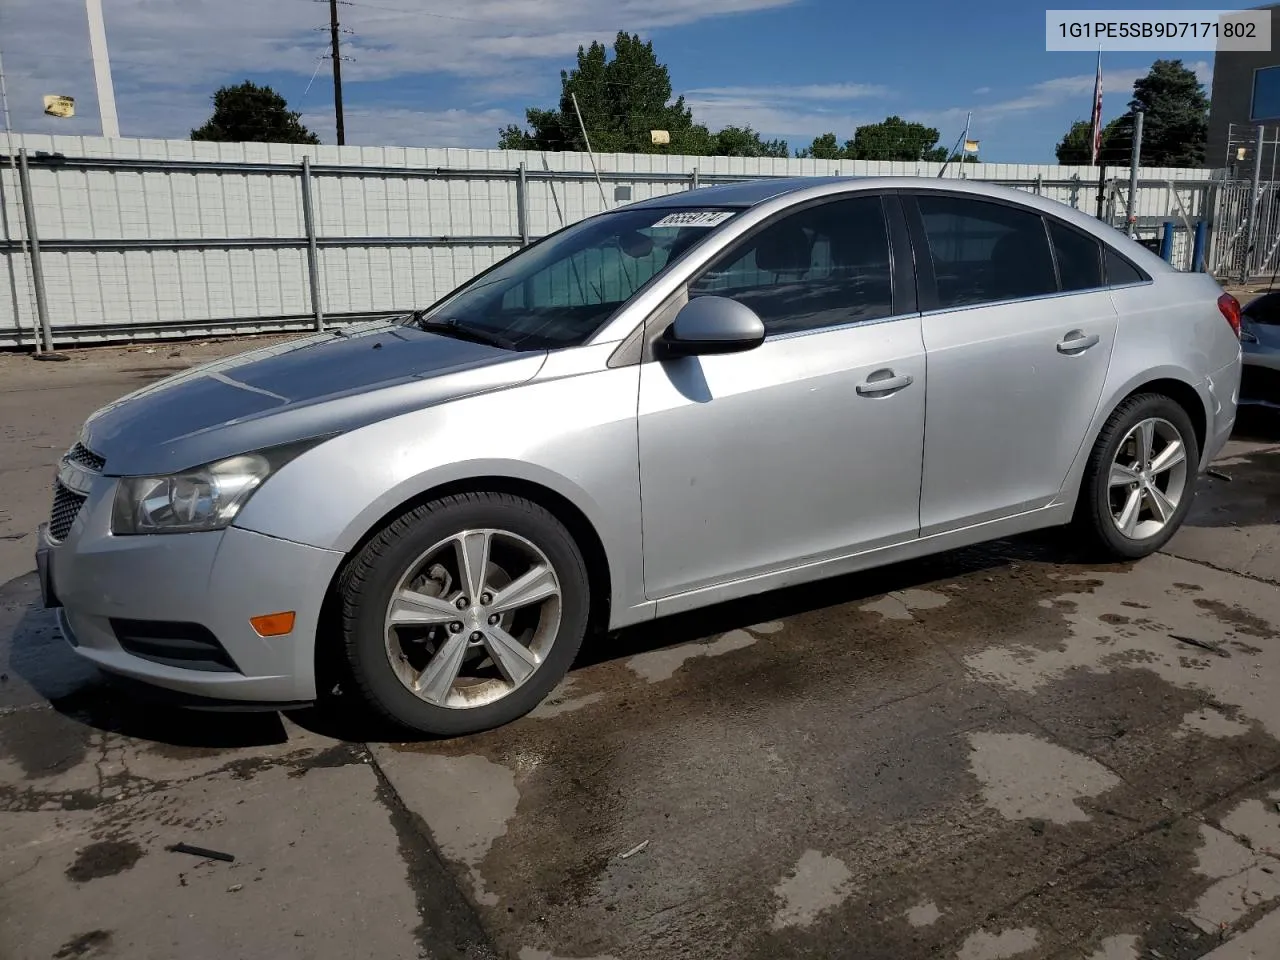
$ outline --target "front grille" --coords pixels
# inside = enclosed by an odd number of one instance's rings
[[[65,459],[82,465],[95,472],[101,472],[105,466],[105,459],[84,447],[81,443],[77,442],[65,455]]]
[[[49,530],[49,534],[52,540],[60,542],[66,538],[80,510],[87,498],[68,490],[59,483],[55,482],[53,502]]]
[[[62,541],[67,536],[87,497],[67,488],[61,482],[54,480],[54,494],[49,527],[49,537],[56,542]],[[101,473],[105,465],[105,459],[91,451],[78,441],[62,458],[62,463],[74,463],[93,473]]]

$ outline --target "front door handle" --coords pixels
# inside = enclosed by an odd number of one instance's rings
[[[1075,330],[1068,333],[1064,339],[1057,344],[1058,352],[1068,355],[1076,355],[1098,344],[1101,338],[1098,334],[1085,335],[1081,330]]]
[[[885,370],[877,371],[869,376],[867,380],[857,386],[855,391],[861,396],[869,396],[874,397],[885,396],[901,390],[909,386],[914,382],[912,377],[908,375],[896,376],[892,370]]]

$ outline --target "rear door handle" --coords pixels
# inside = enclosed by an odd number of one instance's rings
[[[1099,343],[1101,338],[1098,334],[1085,335],[1082,331],[1077,330],[1069,332],[1064,339],[1057,344],[1057,351],[1063,354],[1072,355],[1081,353]]]
[[[870,375],[867,380],[857,386],[856,390],[859,395],[877,397],[892,394],[909,386],[914,382],[913,377],[906,375],[898,376],[894,374],[892,370],[880,370]]]

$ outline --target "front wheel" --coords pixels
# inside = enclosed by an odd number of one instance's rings
[[[521,498],[499,493],[475,493],[445,497],[408,511],[373,537],[349,562],[340,580],[345,648],[354,681],[369,704],[398,723],[424,733],[449,736],[479,731],[514,720],[536,707],[568,671],[583,640],[589,613],[589,584],[582,556],[569,532],[546,509]]]
[[[1187,412],[1173,400],[1161,394],[1143,394],[1128,399],[1113,413],[1098,437],[1086,468],[1076,512],[1076,525],[1093,543],[1115,558],[1136,559],[1149,555],[1164,546],[1182,524],[1192,504],[1200,454],[1196,433]]]

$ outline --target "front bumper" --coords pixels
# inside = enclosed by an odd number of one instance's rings
[[[62,543],[52,541],[46,525],[40,528],[36,559],[47,604],[58,606],[59,627],[75,651],[107,672],[164,689],[182,697],[261,704],[310,702],[316,698],[315,639],[321,606],[342,554],[230,527],[218,532],[115,537],[109,527],[115,480],[99,478]],[[229,662],[192,668],[170,657],[152,658],[126,649],[121,642],[121,623],[176,624],[214,639]],[[284,611],[295,611],[294,629],[287,636],[263,638],[250,626],[249,618]]]

